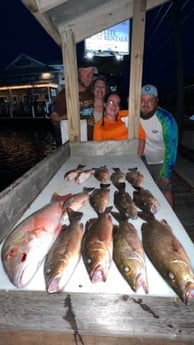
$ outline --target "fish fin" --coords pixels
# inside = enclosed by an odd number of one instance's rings
[[[70,197],[72,196],[72,193],[69,193],[64,195],[60,195],[56,192],[54,192],[51,198],[51,202],[59,201],[62,200],[60,201],[65,201]]]

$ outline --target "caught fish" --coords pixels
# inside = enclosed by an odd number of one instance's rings
[[[129,170],[126,174],[126,180],[133,186],[131,187],[137,188],[142,186],[144,178],[143,174],[142,174],[139,172],[137,167],[133,168],[129,168],[128,170]]]
[[[13,229],[4,242],[1,253],[2,261],[4,269],[10,280],[16,287],[21,288],[25,287],[32,279],[40,266],[49,249],[61,230],[62,226],[60,222],[64,212],[63,206],[65,202],[72,194],[61,196],[60,200],[51,203],[38,210],[29,216]]]
[[[126,184],[124,183],[120,183],[118,184],[117,185],[118,191],[115,191],[114,194],[114,204],[119,211],[128,218],[137,219],[137,210],[136,206],[131,197],[129,193],[125,191],[125,188]]]
[[[79,210],[81,207],[86,205],[89,200],[89,193],[95,189],[92,187],[90,188],[84,187],[82,192],[70,195],[72,196],[65,201],[63,206],[64,208],[64,212],[62,220],[64,221],[64,220],[68,218],[67,209],[69,207],[75,211]],[[57,200],[61,196],[56,193],[54,193],[52,199],[53,200]]]
[[[113,239],[112,235],[113,227],[112,219],[110,213],[112,209],[112,206],[107,207],[104,213],[99,214],[98,219],[90,219],[86,224],[86,230],[82,242],[82,254],[85,265],[91,281],[92,283],[101,282],[105,282],[112,262],[113,246]]]
[[[183,303],[187,304],[190,299],[194,297],[194,273],[191,266],[188,256],[182,245],[173,233],[171,228],[167,221],[165,220],[158,221],[153,214],[146,215],[141,213],[140,216],[148,222],[142,224],[142,236],[143,246],[146,253],[157,270],[161,275],[164,279],[171,287],[179,297]]]
[[[110,192],[109,186],[110,188],[110,184],[100,184],[100,188],[95,189],[90,196],[89,200],[91,205],[93,208],[97,213],[97,214],[102,213],[103,213],[108,205]]]
[[[117,186],[118,183],[122,183],[125,182],[126,178],[125,176],[127,175],[119,169],[121,168],[111,168],[115,171],[111,174],[110,179],[112,181],[113,185]]]
[[[105,183],[109,182],[110,178],[109,173],[109,169],[105,166],[103,166],[99,168],[95,168],[94,167],[95,171],[94,175],[96,179],[102,183],[103,183],[107,184]]]
[[[95,169],[87,169],[89,170],[84,170],[79,173],[78,174],[76,178],[75,177],[75,182],[76,184],[80,184],[84,183],[87,179],[95,173]]]
[[[44,268],[44,273],[46,285],[46,289],[48,293],[52,293],[61,292],[69,281],[79,262],[81,254],[81,242],[83,235],[83,224],[79,223],[84,213],[78,212],[74,212],[71,208],[67,208],[67,211],[69,218],[70,225],[63,225],[62,230],[50,249],[46,257]]]
[[[129,284],[133,291],[137,292],[141,287],[148,294],[148,285],[147,281],[145,265],[144,256],[144,252],[142,242],[139,237],[136,229],[133,224],[129,223],[126,217],[120,213],[116,212],[111,212],[112,216],[119,222],[119,226],[114,225],[113,238],[113,257],[114,261],[120,272],[124,278]]]
[[[75,180],[75,179],[85,166],[86,165],[79,164],[77,167],[77,168],[69,170],[69,171],[65,173],[64,178],[67,181],[71,181]]]
[[[135,202],[136,206],[142,210],[147,212],[151,212],[152,214],[156,214],[160,208],[160,204],[156,198],[154,197],[150,191],[145,189],[142,187],[139,188],[139,189],[133,192],[133,201]]]

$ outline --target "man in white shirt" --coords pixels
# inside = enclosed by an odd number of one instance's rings
[[[165,110],[158,106],[158,93],[157,88],[153,85],[148,84],[142,87],[141,97],[140,114],[140,122],[144,132],[144,146],[140,155],[144,156],[148,169],[169,203],[174,208],[174,201],[171,182],[171,175],[176,161],[178,141],[178,130],[176,122],[172,115]]]

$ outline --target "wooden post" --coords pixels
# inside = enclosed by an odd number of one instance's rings
[[[131,55],[130,68],[130,76],[129,99],[129,116],[128,137],[129,139],[138,138],[139,115],[140,113],[140,101],[142,80],[143,60],[144,43],[145,23],[146,4],[146,0],[133,0],[133,10],[132,33]]]
[[[66,98],[67,109],[68,125],[69,138],[70,142],[75,142],[80,141],[80,124],[79,105],[78,82],[76,51],[76,46],[74,38],[73,30],[66,30],[61,33],[62,43],[62,50],[64,69],[65,86]]]

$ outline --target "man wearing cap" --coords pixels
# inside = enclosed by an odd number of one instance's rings
[[[171,182],[171,175],[176,161],[178,141],[178,130],[176,122],[172,115],[165,110],[158,106],[158,92],[156,86],[147,84],[143,86],[141,91],[140,118],[140,123],[144,132],[139,144],[141,151],[139,154],[145,159],[148,169],[171,206],[174,207],[174,201]],[[145,145],[142,145],[143,141]]]
[[[88,129],[87,127],[88,135],[88,140],[92,140],[93,136],[94,117],[93,112],[93,93],[91,87],[91,82],[92,84],[94,74],[97,74],[97,68],[93,66],[92,62],[82,60],[78,65],[78,87],[80,106],[80,119],[87,119]],[[57,139],[59,144],[61,144],[60,132],[59,128],[59,124],[61,120],[67,119],[67,111],[66,102],[65,89],[61,90],[56,98],[54,109],[50,116],[51,121],[54,125],[58,137]]]

